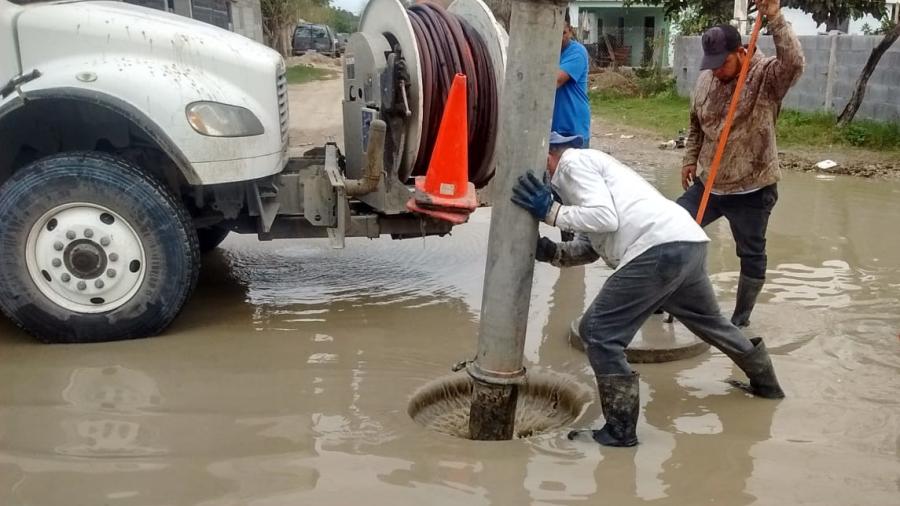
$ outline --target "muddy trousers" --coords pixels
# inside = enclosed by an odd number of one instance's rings
[[[596,375],[624,375],[633,372],[625,357],[625,350],[645,321],[660,307],[674,316],[702,340],[717,348],[734,360],[754,349],[752,343],[726,318],[721,315],[706,269],[707,257],[707,243],[674,242],[655,246],[632,260],[609,278],[584,315],[579,328],[592,367]]]
[[[766,234],[769,217],[778,199],[777,184],[773,184],[748,194],[738,195],[715,195],[711,193],[701,226],[705,228],[709,224],[724,216],[728,220],[736,246],[736,253],[740,259],[741,275],[758,280],[765,279],[767,265],[766,242]],[[680,206],[688,210],[692,217],[696,218],[704,189],[704,185],[698,181],[676,200]]]

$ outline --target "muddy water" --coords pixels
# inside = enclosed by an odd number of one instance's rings
[[[786,173],[770,231],[770,278],[754,317],[753,333],[767,338],[788,399],[779,403],[753,399],[731,389],[723,380],[740,373],[718,352],[675,363],[640,365],[643,411],[638,430],[642,444],[633,449],[607,449],[565,441],[562,430],[515,442],[475,443],[428,432],[407,418],[407,402],[414,391],[474,354],[490,211],[483,209],[449,238],[401,241],[352,239],[347,250],[335,251],[319,240],[259,243],[252,237],[230,237],[220,249],[205,257],[199,291],[165,336],[132,342],[75,346],[39,346],[0,317],[0,506],[310,505],[529,504],[767,504],[892,505],[900,503],[900,184]],[[566,332],[611,272],[600,265],[562,271],[538,264],[525,354],[528,364],[573,375],[587,387],[595,385],[583,354],[569,347]],[[340,80],[292,87],[293,140],[305,146],[339,134]],[[622,141],[617,130],[596,142],[631,163],[670,197],[680,193],[674,171],[680,153],[641,148],[645,140]],[[710,268],[725,311],[732,306],[738,266],[725,222],[712,226]],[[686,334],[683,327],[652,319],[641,331],[656,339]],[[584,428],[602,422],[599,406],[594,402],[573,425]],[[596,125],[595,132],[613,131],[614,125]]]
[[[561,431],[515,442],[475,443],[430,433],[406,417],[410,393],[474,353],[489,213],[483,209],[448,239],[354,241],[343,251],[330,250],[323,240],[258,243],[251,237],[233,237],[206,259],[198,292],[176,324],[163,337],[122,343],[74,346],[39,346],[0,318],[0,505],[204,505],[391,504],[700,504],[900,504],[900,233],[900,184],[787,173],[770,232],[770,275],[751,329],[768,340],[788,399],[779,403],[749,398],[724,383],[737,371],[721,354],[711,352],[685,362],[640,365],[643,410],[638,430],[642,444],[634,449],[608,449],[566,441]],[[594,386],[584,356],[567,345],[566,331],[610,273],[600,264],[564,272],[539,264],[536,273],[526,351],[527,362],[570,374]],[[725,223],[712,226],[711,270],[725,310],[731,310],[738,269]],[[647,169],[645,175],[672,197],[679,192],[674,172]],[[574,425],[587,426],[601,422],[599,406],[593,402]],[[685,331],[652,319],[642,331],[663,335]]]

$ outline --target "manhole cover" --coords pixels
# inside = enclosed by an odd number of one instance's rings
[[[627,360],[631,363],[658,363],[675,361],[695,357],[709,350],[710,345],[702,341],[690,333],[679,333],[653,332],[646,328],[635,337],[625,350]],[[577,349],[584,351],[584,343],[579,333],[581,317],[573,321],[570,328],[569,339],[570,344]]]
[[[593,399],[593,390],[586,387],[569,375],[545,370],[528,370],[525,385],[520,386],[515,423],[515,438],[524,438],[567,426],[579,417],[585,405]],[[450,375],[433,380],[414,393],[409,405],[408,414],[418,423],[434,431],[461,438],[470,439],[468,426],[473,380],[464,370]]]

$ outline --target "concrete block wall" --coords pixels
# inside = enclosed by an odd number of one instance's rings
[[[808,111],[824,111],[839,114],[851,97],[856,81],[872,50],[882,38],[877,36],[838,35],[799,36],[806,61],[804,73],[785,98],[784,108]],[[883,121],[900,122],[900,44],[895,44],[883,56],[876,70],[869,79],[866,95],[856,117]],[[702,54],[699,36],[676,38],[673,66],[679,94],[689,97],[699,73],[699,64]],[[771,36],[760,37],[759,48],[766,55],[775,55],[775,49]]]
[[[264,43],[262,25],[261,4],[260,0],[233,0],[232,9],[233,27],[233,31],[260,43]]]
[[[128,3],[144,7],[156,9],[161,10],[166,10],[166,0],[128,0],[127,4]]]
[[[260,43],[264,43],[263,37],[261,7],[260,0],[173,0],[170,7],[168,0],[124,0],[128,3],[161,10],[170,10],[177,14],[196,19],[222,28],[231,30]]]
[[[229,29],[228,0],[192,0],[192,17],[197,20],[205,22],[221,28]]]

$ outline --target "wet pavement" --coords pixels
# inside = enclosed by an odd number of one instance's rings
[[[900,185],[845,177],[823,178],[789,172],[785,178],[770,229],[770,274],[751,331],[766,338],[788,398],[780,402],[751,398],[724,383],[739,371],[718,351],[676,363],[640,365],[643,409],[638,431],[642,443],[634,449],[610,449],[564,440],[564,430],[513,442],[477,443],[431,433],[407,418],[407,402],[414,390],[474,353],[490,211],[482,209],[450,238],[351,240],[347,250],[335,251],[319,240],[258,243],[254,237],[232,237],[206,258],[198,292],[172,328],[162,337],[121,343],[65,346],[39,345],[0,319],[0,505],[236,505],[343,504],[362,499],[372,504],[566,504],[577,502],[620,504],[897,504],[900,497],[900,340],[900,233]],[[525,354],[529,364],[568,373],[594,388],[585,357],[567,343],[568,326],[595,294],[610,271],[599,264],[563,272],[538,264]],[[726,223],[711,225],[711,271],[725,311],[731,310],[738,266]],[[670,197],[679,194],[674,170],[644,173]],[[603,420],[595,401],[574,424],[587,427]],[[654,318],[643,332],[686,332]]]

